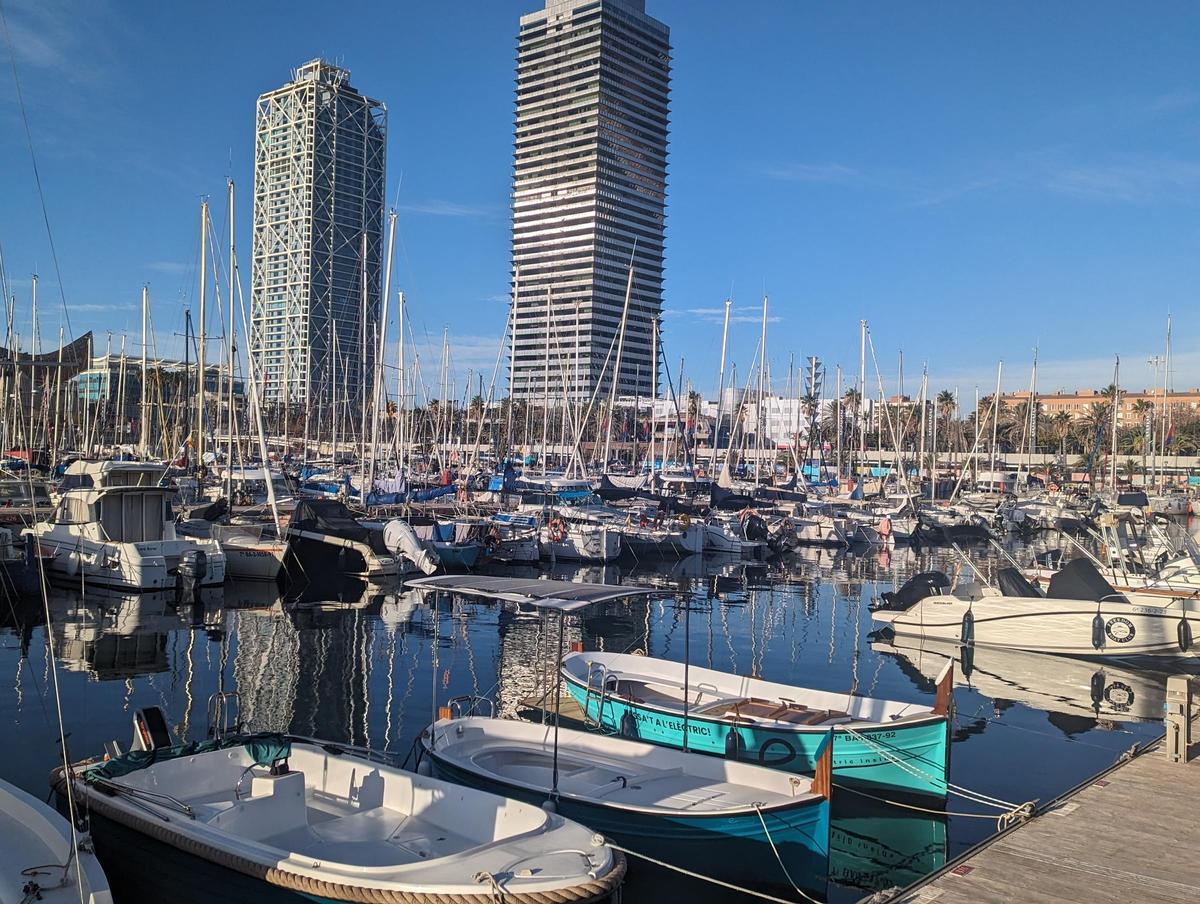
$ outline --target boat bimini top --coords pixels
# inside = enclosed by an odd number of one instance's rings
[[[406,586],[423,591],[444,591],[463,595],[488,598],[566,612],[576,611],[590,605],[628,597],[661,593],[662,589],[649,587],[472,575],[445,575],[415,579],[406,582]]]

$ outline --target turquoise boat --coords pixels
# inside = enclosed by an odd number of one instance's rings
[[[597,652],[573,652],[564,658],[562,668],[565,687],[579,705],[589,723],[630,738],[747,761],[790,772],[811,773],[830,730],[836,736],[832,766],[834,780],[887,795],[945,798],[947,794],[949,743],[947,713],[952,677],[948,666],[939,678],[937,703],[933,707],[789,686],[697,667],[688,668],[685,708],[684,664],[645,656]]]
[[[741,886],[791,889],[793,884],[823,893],[827,881],[830,850],[830,775],[827,767],[811,780],[752,765],[690,754],[598,733],[490,717],[442,718],[422,733],[422,772],[485,792],[542,805],[619,843],[629,851]]]

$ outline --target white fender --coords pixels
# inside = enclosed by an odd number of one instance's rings
[[[65,557],[65,568],[66,574],[70,577],[75,577],[78,573],[80,565],[80,554],[72,550],[67,553]]]
[[[434,550],[422,543],[408,523],[400,519],[395,519],[386,523],[383,530],[383,538],[385,546],[393,555],[406,557],[427,575],[434,573],[440,565],[440,558]]]

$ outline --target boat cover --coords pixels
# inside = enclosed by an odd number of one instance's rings
[[[291,740],[285,735],[274,733],[231,734],[218,740],[193,741],[186,744],[158,748],[151,750],[131,751],[125,754],[88,767],[84,773],[84,780],[90,784],[118,778],[148,767],[156,763],[232,747],[244,746],[257,765],[265,767],[290,756]]]
[[[1091,561],[1085,558],[1078,558],[1070,561],[1051,577],[1046,595],[1050,598],[1084,600],[1096,602],[1117,600],[1128,601],[1112,587],[1097,570]]]
[[[1000,570],[996,575],[998,587],[1004,597],[1019,597],[1034,598],[1043,596],[1041,591],[1027,580],[1016,568],[1009,567]]]
[[[305,531],[328,534],[339,538],[368,544],[375,553],[383,555],[389,554],[382,540],[382,531],[370,529],[359,523],[343,503],[334,499],[303,499],[298,503],[289,523],[289,530]]]

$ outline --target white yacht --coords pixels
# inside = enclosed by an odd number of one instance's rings
[[[57,507],[50,519],[24,530],[28,542],[36,542],[53,576],[93,585],[141,590],[167,590],[186,580],[203,586],[223,584],[225,577],[225,558],[216,540],[177,535],[171,503],[172,489],[161,485],[163,466],[134,462],[77,462],[68,467]]]

